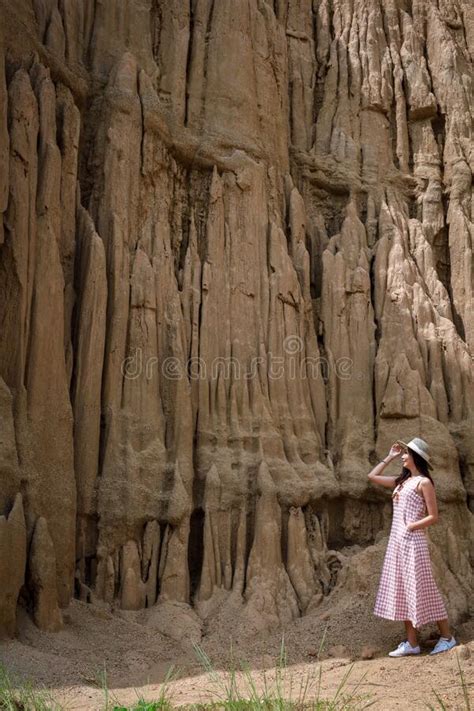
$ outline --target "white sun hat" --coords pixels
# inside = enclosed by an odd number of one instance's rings
[[[411,449],[421,456],[426,462],[429,469],[433,468],[430,462],[429,445],[422,439],[418,437],[415,437],[407,443],[401,440],[397,440],[396,442],[407,448]]]

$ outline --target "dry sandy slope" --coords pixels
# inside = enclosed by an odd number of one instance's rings
[[[156,618],[149,612],[129,613],[115,612],[74,601],[65,613],[65,629],[56,634],[40,633],[25,615],[21,617],[19,639],[0,644],[0,659],[7,668],[48,687],[57,699],[71,710],[102,709],[104,697],[96,682],[99,672],[106,667],[109,687],[114,698],[124,704],[132,704],[139,694],[151,701],[159,696],[160,686],[170,666],[175,665],[177,676],[169,686],[172,699],[176,705],[216,699],[222,695],[221,688],[203,670],[192,648],[192,642],[199,638],[197,618],[184,607],[160,611],[159,620],[167,619],[166,635],[155,630]],[[318,647],[325,628],[328,641],[323,651],[321,696],[332,698],[345,673],[353,666],[345,688],[349,691],[366,675],[358,691],[372,694],[377,701],[373,709],[426,709],[426,702],[435,701],[432,689],[436,689],[451,709],[464,709],[455,651],[433,657],[427,654],[432,643],[427,639],[431,627],[421,636],[424,655],[418,658],[390,659],[385,654],[399,638],[400,626],[371,618],[359,609],[359,618],[356,622],[348,612],[339,608],[306,616],[284,631],[289,665],[283,675],[287,692],[292,684],[292,699],[297,699],[300,686],[310,680],[308,699],[315,696],[317,689],[318,667],[313,656]],[[234,629],[234,658],[248,661],[255,681],[261,688],[265,679],[271,687],[281,639],[281,631],[256,639],[242,636]],[[230,629],[223,623],[219,631],[204,626],[201,644],[219,670],[229,668]],[[460,661],[472,694],[474,684],[474,626],[471,621],[454,630],[458,639],[472,655]],[[368,645],[376,656],[368,661],[359,658]]]

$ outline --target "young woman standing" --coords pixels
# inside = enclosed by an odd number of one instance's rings
[[[437,622],[441,636],[430,654],[447,651],[457,644],[450,632],[445,605],[432,574],[431,563],[425,529],[439,519],[434,484],[428,470],[431,468],[427,442],[416,437],[406,444],[399,439],[391,448],[389,455],[367,475],[371,482],[393,489],[393,519],[373,614],[387,619],[404,621],[407,639],[388,655],[394,657],[420,654],[416,629],[427,623]],[[386,465],[401,454],[403,465],[402,473],[397,477],[380,475]]]

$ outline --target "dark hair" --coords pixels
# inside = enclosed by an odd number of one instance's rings
[[[428,465],[425,459],[412,449],[408,448],[406,449],[412,457],[415,465],[417,469],[420,473],[428,478],[434,486],[434,482],[429,472]],[[407,467],[403,467],[400,475],[396,478],[395,483],[395,487],[400,484],[404,482],[407,478],[411,476],[411,472]]]

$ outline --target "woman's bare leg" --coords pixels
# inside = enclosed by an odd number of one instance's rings
[[[412,646],[413,647],[418,646],[417,634],[415,629],[412,624],[410,620],[405,620],[404,622],[406,631],[406,635],[409,642]]]
[[[451,636],[451,634],[448,620],[447,618],[442,620],[438,620],[437,623],[441,636],[445,637],[449,639]]]

